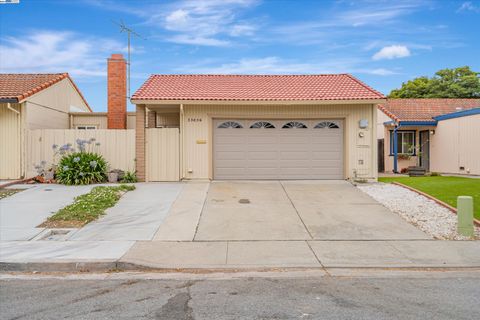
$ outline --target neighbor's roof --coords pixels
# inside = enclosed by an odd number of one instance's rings
[[[451,113],[480,107],[480,99],[390,99],[385,103],[379,104],[378,108],[393,120],[397,122],[408,121],[433,121],[433,118],[438,116]]]
[[[384,99],[383,94],[371,88],[349,74],[330,74],[328,75],[152,75],[133,95],[132,100],[218,100],[241,101],[273,101],[324,100],[351,100]]]
[[[52,74],[0,74],[0,100],[12,100],[18,102],[49,87],[58,82],[66,78],[70,81],[87,106],[90,111],[91,110],[87,102],[78,88],[68,74],[69,73],[56,73]]]

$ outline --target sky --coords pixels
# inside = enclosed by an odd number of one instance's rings
[[[106,111],[107,102],[106,77],[106,59],[113,53],[127,54],[127,37],[115,22],[122,22],[142,36],[132,38],[131,86],[133,94],[151,74],[305,74],[350,73],[386,95],[404,82],[419,76],[432,76],[437,70],[468,65],[475,71],[480,71],[480,0],[465,1],[435,0],[340,0],[336,1],[318,0],[179,0],[175,1],[157,0],[104,1],[100,0],[20,0],[20,4],[0,4],[0,73],[27,73],[68,72],[80,89],[94,111]]]

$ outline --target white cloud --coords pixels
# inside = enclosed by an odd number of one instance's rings
[[[457,12],[468,11],[470,11],[478,13],[480,12],[480,7],[475,5],[470,1],[469,1],[462,3],[462,5],[458,8]]]
[[[374,54],[372,58],[374,60],[391,59],[407,57],[411,55],[410,51],[406,46],[398,45],[390,45],[392,46],[388,46],[384,47]]]
[[[163,28],[173,34],[164,38],[167,40],[175,43],[210,46],[224,46],[231,43],[230,37],[251,36],[256,28],[254,25],[246,21],[238,22],[238,10],[248,8],[256,4],[258,0],[185,0],[177,2],[170,6],[157,8],[151,16],[147,20],[146,24]]]
[[[245,58],[234,62],[217,64],[211,61],[197,64],[184,66],[176,69],[177,72],[184,73],[219,74],[322,74],[345,73],[349,73],[370,74],[384,76],[398,74],[393,71],[385,69],[368,69],[360,67],[364,62],[357,59],[342,59],[315,61],[299,62],[295,60],[290,60],[284,59],[274,56],[260,58]]]
[[[0,72],[10,73],[23,72],[49,72],[53,73],[62,72],[68,72],[74,76],[105,76],[106,72],[106,59],[113,52],[125,52],[125,46],[116,41],[109,39],[90,37],[69,32],[63,31],[39,31],[37,32],[32,32],[22,37],[7,37],[0,39]]]

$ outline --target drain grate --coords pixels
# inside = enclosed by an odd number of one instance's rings
[[[248,199],[240,199],[238,202],[242,204],[249,204],[250,202],[250,200]]]
[[[61,241],[65,240],[72,230],[66,229],[49,229],[44,232],[44,234],[37,240],[46,241]]]

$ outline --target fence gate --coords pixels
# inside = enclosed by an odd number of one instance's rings
[[[179,128],[148,128],[146,131],[146,181],[179,181],[180,177],[180,168],[179,163],[180,159],[179,152]]]

